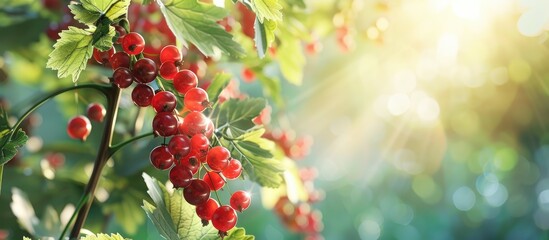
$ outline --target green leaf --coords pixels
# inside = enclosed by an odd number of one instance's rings
[[[113,45],[113,39],[116,33],[115,28],[108,23],[108,18],[107,20],[103,20],[98,26],[98,27],[94,32],[92,36],[92,45],[102,51],[106,51],[110,49]]]
[[[283,164],[279,159],[275,159],[273,153],[275,149],[275,144],[270,140],[260,137],[264,134],[265,130],[261,128],[246,133],[234,140],[229,140],[222,143],[225,147],[232,149],[231,155],[236,158],[240,158],[244,169],[249,178],[254,181],[265,187],[275,188],[279,187],[283,180],[281,175],[284,170]]]
[[[17,153],[19,148],[24,145],[28,141],[28,137],[25,132],[21,129],[14,130],[9,127],[7,119],[7,115],[3,108],[0,108],[0,166],[6,163],[14,157]],[[17,131],[14,134],[13,131]]]
[[[49,58],[47,63],[47,67],[58,71],[57,77],[62,78],[72,75],[73,82],[76,82],[80,73],[86,66],[87,60],[91,57],[93,49],[92,42],[92,32],[73,27],[69,27],[69,29],[61,32],[60,37],[54,45],[54,50],[50,53]]]
[[[213,103],[217,102],[219,95],[222,91],[229,83],[231,79],[231,75],[226,73],[219,73],[217,74],[216,74],[208,88],[207,91],[210,101]]]
[[[91,9],[87,9],[90,8],[89,4],[82,4],[85,3],[89,3],[86,1],[81,1],[84,3],[72,2],[68,7],[70,8],[71,12],[74,16],[75,19],[84,24],[91,25],[95,23],[101,16],[101,12],[97,11],[97,9],[92,4]]]
[[[283,75],[287,80],[289,82],[295,85],[301,85],[303,77],[303,71],[306,61],[303,51],[301,43],[298,38],[292,37],[286,37],[282,36],[282,40],[277,52],[278,61],[281,71]]]
[[[6,34],[2,34],[0,48],[0,53],[6,51],[10,51],[14,50],[18,48],[28,48],[30,44],[38,41],[43,31],[47,26],[49,20],[44,17],[36,17],[31,18],[5,26],[0,26],[0,33],[6,33]],[[7,34],[8,33],[14,33],[17,32],[17,34]],[[20,31],[21,29],[25,29],[25,31]]]
[[[269,44],[267,41],[267,35],[266,30],[264,24],[259,21],[257,17],[254,24],[255,34],[254,38],[256,49],[258,53],[259,58],[264,58],[266,52]]]
[[[82,240],[124,240],[127,239],[123,237],[119,234],[118,233],[109,235],[107,234],[99,233],[97,234],[92,234],[79,238]]]
[[[149,189],[149,193],[156,205],[156,207],[144,200],[143,208],[158,230],[166,239],[187,239],[191,240],[206,239],[219,239],[217,230],[210,224],[203,227],[200,219],[195,212],[195,207],[187,203],[183,198],[181,188],[170,193],[165,186],[153,178],[144,173],[143,176]],[[176,226],[173,229],[171,225]]]
[[[75,14],[75,19],[86,25],[93,25],[103,16],[111,22],[114,22],[116,19],[125,14],[130,3],[130,0],[81,0],[80,3],[72,2],[69,6],[71,13]]]
[[[243,100],[237,99],[230,99],[226,101],[220,106],[220,110],[217,117],[217,126],[227,126],[228,128],[227,133],[232,137],[237,137],[249,129],[253,128],[255,125],[252,120],[254,117],[258,116],[260,112],[264,109],[266,105],[266,100],[259,98],[248,98]]]
[[[227,232],[228,235],[223,239],[226,240],[253,240],[256,238],[252,235],[246,235],[246,232],[244,228],[233,228]]]
[[[0,196],[1,194],[2,185],[3,173],[3,166],[5,165],[0,165]]]
[[[282,5],[277,1],[279,0],[251,0],[251,3],[252,9],[256,14],[256,15],[260,22],[264,22],[264,19],[272,20],[277,21],[281,21],[282,19]]]
[[[210,4],[203,3],[196,0],[173,0],[166,4],[158,1],[161,10],[164,15],[169,27],[179,40],[181,40],[187,46],[188,44],[184,41],[188,41],[195,45],[202,53],[208,56],[213,56],[216,52],[216,48],[233,56],[239,57],[244,55],[244,50],[238,43],[233,40],[233,36],[227,32],[216,22],[226,16],[225,10]]]

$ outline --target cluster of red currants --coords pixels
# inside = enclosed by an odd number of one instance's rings
[[[159,55],[160,67],[152,60],[144,57],[132,63],[132,56],[138,55],[143,51],[145,44],[144,40],[139,33],[131,32],[121,36],[121,46],[124,51],[115,53],[114,47],[104,52],[94,50],[94,58],[100,63],[111,66],[114,71],[112,79],[113,84],[121,88],[129,88],[134,81],[137,85],[133,89],[131,94],[133,102],[140,107],[152,107],[156,114],[152,122],[153,133],[157,136],[165,137],[164,143],[151,150],[150,157],[151,164],[159,170],[169,170],[169,179],[175,188],[183,188],[183,197],[190,204],[196,206],[196,212],[206,226],[211,219],[214,227],[219,230],[219,235],[224,236],[236,225],[237,215],[235,210],[242,211],[249,207],[251,199],[250,193],[243,191],[235,191],[230,198],[230,204],[221,206],[217,201],[210,197],[210,192],[219,190],[224,187],[226,181],[240,177],[242,170],[242,166],[239,160],[231,158],[229,150],[222,146],[211,146],[210,140],[214,132],[214,123],[202,113],[205,109],[209,108],[211,104],[207,93],[204,89],[197,87],[198,77],[191,71],[187,69],[180,69],[182,61],[182,54],[176,46],[168,45],[162,48]],[[168,90],[160,90],[155,92],[149,84],[159,76],[173,84],[174,93]],[[183,101],[185,117],[181,117],[176,109],[179,95],[183,97]],[[165,140],[170,137],[168,144]]]
[[[92,126],[90,120],[98,122],[102,122],[104,117],[106,113],[106,110],[102,104],[98,103],[90,103],[87,108],[86,115],[78,115],[70,119],[67,125],[67,131],[68,135],[72,138],[81,140],[85,141],[91,132]]]
[[[313,168],[305,168],[300,170],[300,177],[303,182],[308,193],[309,199],[305,202],[301,202],[295,203],[291,202],[287,196],[284,196],[279,199],[275,205],[274,210],[275,212],[286,226],[291,230],[296,232],[305,233],[306,235],[305,239],[314,240],[320,240],[324,238],[320,234],[323,228],[322,215],[319,210],[313,209],[311,204],[319,200],[323,197],[323,193],[319,190],[314,189],[313,181],[317,176],[317,171]]]

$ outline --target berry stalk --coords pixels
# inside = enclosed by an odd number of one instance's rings
[[[107,102],[107,111],[105,127],[100,145],[91,176],[83,195],[88,197],[86,202],[79,211],[73,227],[69,236],[72,239],[77,239],[80,233],[80,231],[86,219],[94,199],[94,194],[102,171],[107,161],[111,155],[110,147],[111,147],[115,124],[116,116],[117,116],[121,90],[117,87],[112,87],[106,92]]]

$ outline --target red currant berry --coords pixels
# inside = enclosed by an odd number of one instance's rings
[[[192,173],[195,174],[197,173],[200,166],[200,163],[196,156],[191,153],[181,159],[179,164],[191,170]]]
[[[143,58],[135,62],[135,63],[132,70],[132,76],[133,74],[135,80],[140,83],[147,83],[151,82],[156,78],[157,74],[157,69],[156,65],[154,61],[148,58]]]
[[[195,134],[195,135],[191,137],[190,142],[191,150],[201,156],[205,156],[207,154],[209,147],[210,142],[206,136],[202,134]]]
[[[154,92],[153,88],[148,85],[144,84],[138,84],[132,91],[132,99],[134,103],[135,104],[140,107],[146,107],[150,105],[154,96]]]
[[[232,179],[231,180],[238,178],[241,174],[242,170],[242,166],[240,161],[236,159],[230,159],[228,165],[222,172],[223,176],[224,176],[228,179]]]
[[[221,146],[217,146],[212,148],[211,148],[207,155],[207,158],[206,158],[208,166],[214,171],[215,171],[219,172],[224,170],[228,165],[230,156],[230,153],[225,147]]]
[[[194,111],[200,112],[204,110],[206,108],[210,106],[208,95],[206,91],[201,88],[193,88],[189,90],[188,90],[185,96],[184,100],[184,104],[189,110]]]
[[[250,193],[245,191],[240,190],[233,193],[230,199],[230,204],[232,208],[240,212],[247,209],[250,205],[251,201],[251,197]]]
[[[177,102],[176,96],[171,92],[169,91],[161,91],[157,93],[156,93],[152,99],[151,105],[157,113],[160,112],[171,112],[175,109]]]
[[[208,126],[211,121],[210,119],[200,112],[191,112],[186,116],[185,116],[184,120],[181,126],[181,129],[182,133],[187,135],[188,136],[193,136],[197,134],[205,134],[207,131]]]
[[[115,70],[119,68],[119,67],[130,68],[130,57],[127,53],[123,52],[116,52],[110,57],[109,61],[112,69]]]
[[[184,166],[180,165],[176,165],[171,169],[169,174],[169,178],[171,182],[174,186],[176,188],[184,188],[190,185],[191,181],[193,177],[193,172],[192,174],[191,170]]]
[[[178,72],[179,71],[177,66],[176,66],[174,62],[169,61],[167,62],[163,62],[160,67],[159,72],[160,76],[165,79],[168,80],[173,80],[175,76]]]
[[[220,207],[218,203],[215,199],[209,198],[206,202],[200,205],[196,206],[196,212],[198,217],[199,217],[204,221],[205,219],[206,224],[203,226],[207,225],[207,221],[211,219],[216,209]]]
[[[45,156],[46,161],[47,161],[52,168],[57,169],[61,168],[64,165],[65,161],[65,155],[61,153],[53,152],[55,153],[50,153]]]
[[[153,131],[156,135],[165,137],[175,135],[177,132],[177,127],[178,125],[177,118],[173,113],[165,112],[159,112],[161,113],[157,113],[152,122]]]
[[[180,159],[185,156],[189,154],[190,150],[191,142],[189,138],[185,135],[181,134],[179,134],[172,137],[168,144],[168,147],[171,153],[174,155],[175,159]]]
[[[166,45],[160,52],[160,61],[163,63],[170,61],[172,62],[176,62],[181,61],[182,57],[180,52],[178,48],[176,46],[172,45]]]
[[[212,191],[215,191],[221,189],[225,185],[225,181],[224,180],[220,175],[219,173],[215,172],[206,172],[206,173],[203,177],[203,181],[205,181],[209,186]]]
[[[155,147],[151,152],[150,155],[150,160],[153,166],[158,169],[163,170],[170,168],[173,164],[174,163],[174,159],[173,155],[169,152],[168,147],[165,145]]]
[[[247,83],[251,83],[251,82],[255,81],[255,74],[252,70],[248,68],[244,68],[242,71],[242,77],[243,81]]]
[[[129,87],[133,82],[133,77],[129,69],[124,67],[119,67],[114,71],[113,76],[113,80],[115,85],[122,89],[125,88]]]
[[[205,203],[208,199],[210,195],[210,189],[207,183],[202,180],[196,179],[190,181],[192,182],[185,189],[184,187],[183,195],[185,199],[189,204],[194,205],[199,205]]]
[[[127,34],[126,34],[122,40],[122,47],[124,51],[128,54],[132,55],[136,55],[142,52],[145,46],[145,42],[143,38],[139,33],[135,32],[131,32]]]
[[[90,134],[92,126],[89,120],[86,116],[80,115],[69,120],[67,127],[67,132],[70,137],[74,139],[79,139],[83,141],[85,141],[89,134]]]
[[[105,64],[109,63],[109,61],[110,57],[114,54],[115,50],[112,46],[109,50],[105,51],[101,51],[96,48],[94,48],[93,52],[93,56],[96,61],[101,64]]]
[[[184,95],[187,91],[191,89],[196,87],[198,83],[198,79],[196,75],[192,72],[188,70],[185,69],[180,71],[174,76],[173,80],[174,84],[174,88],[180,93]]]
[[[119,25],[116,25],[115,28],[116,31],[118,36],[117,37],[116,43],[121,44],[122,42],[123,37],[127,34],[126,30],[124,29],[125,28]]]
[[[88,118],[94,121],[101,122],[102,122],[104,117],[106,113],[106,110],[102,104],[96,103],[92,103],[88,105],[87,110],[87,114]]]
[[[214,227],[220,231],[222,232],[226,232],[233,228],[236,224],[238,218],[235,210],[229,206],[225,205],[216,209],[213,215],[211,220]]]

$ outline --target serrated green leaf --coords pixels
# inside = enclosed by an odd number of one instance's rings
[[[202,53],[208,56],[214,56],[217,48],[235,57],[239,57],[244,55],[244,50],[238,43],[233,40],[233,36],[227,32],[216,22],[226,16],[225,10],[210,4],[203,3],[196,0],[173,0],[166,4],[158,1],[161,10],[170,28],[179,40],[181,40],[186,46],[188,41],[195,45]]]
[[[57,77],[62,78],[72,75],[73,82],[76,82],[80,73],[86,66],[87,60],[91,57],[93,49],[92,42],[92,32],[73,27],[69,27],[69,29],[61,32],[60,37],[54,45],[54,50],[50,53],[49,58],[47,63],[47,67],[58,71]]]
[[[74,15],[75,19],[86,25],[93,25],[103,16],[111,22],[115,21],[116,19],[125,14],[130,3],[130,0],[81,0],[80,3],[72,2],[69,7]]]
[[[79,238],[82,240],[124,240],[127,239],[123,237],[119,234],[118,233],[109,235],[107,234],[99,233],[97,234],[92,234]]]
[[[103,24],[100,24],[96,30],[95,30],[93,35],[92,42],[93,46],[102,51],[106,51],[110,49],[113,45],[113,39],[116,33],[115,28],[107,23]]]
[[[219,239],[217,230],[210,224],[203,227],[200,219],[195,212],[195,207],[187,203],[183,198],[181,189],[173,191],[172,193],[168,192],[164,185],[144,173],[143,176],[149,189],[149,193],[155,202],[156,207],[144,200],[143,208],[158,230],[166,239],[187,239],[191,240],[206,239]],[[163,198],[160,204],[156,203],[159,198]],[[165,208],[165,214],[160,208]],[[175,225],[174,229],[169,225]]]
[[[298,39],[292,36],[286,37],[282,36],[282,40],[277,52],[278,62],[282,73],[285,79],[289,82],[295,85],[301,85],[303,77],[303,71],[306,61],[303,51],[301,43]]]
[[[254,117],[258,116],[260,112],[264,109],[266,105],[266,100],[259,98],[249,98],[244,100],[236,99],[230,99],[226,101],[220,106],[220,110],[217,116],[217,120],[216,121],[218,126],[228,126],[229,131],[232,137],[238,137],[241,133],[245,132],[249,129],[253,128],[255,125],[252,120]]]
[[[82,3],[74,2],[70,2],[72,3],[68,6],[74,16],[75,19],[80,22],[84,24],[91,25],[95,23],[101,16],[101,12],[97,11],[97,10],[94,5],[94,9],[86,9],[90,5],[85,5]],[[88,2],[86,1],[81,1],[84,2]]]
[[[6,134],[1,137],[0,140],[0,165],[2,165],[6,163],[10,160],[17,154],[18,150],[18,148],[22,147],[27,141],[28,140],[28,136],[26,134],[22,129],[18,129],[11,139],[7,139],[10,137],[10,134]],[[0,130],[1,133],[4,130]],[[11,129],[10,132],[11,134]]]
[[[261,186],[273,188],[279,187],[283,180],[281,175],[284,170],[284,166],[280,160],[273,158],[273,153],[275,149],[275,144],[269,140],[261,137],[265,131],[264,129],[255,129],[257,130],[250,131],[233,140],[222,141],[222,144],[232,150],[231,155],[236,158],[240,159],[243,165],[244,170],[250,179],[260,184]]]
[[[246,232],[244,228],[234,228],[226,233],[229,234],[223,239],[226,240],[253,240],[256,238],[252,235],[246,235]]]
[[[207,90],[207,91],[210,101],[214,103],[217,102],[219,95],[222,91],[229,83],[231,79],[231,75],[226,73],[217,73],[211,82]]]
[[[256,15],[260,22],[264,22],[265,19],[277,21],[281,21],[282,19],[282,5],[277,1],[279,0],[251,0],[251,3],[252,9],[256,14]]]

